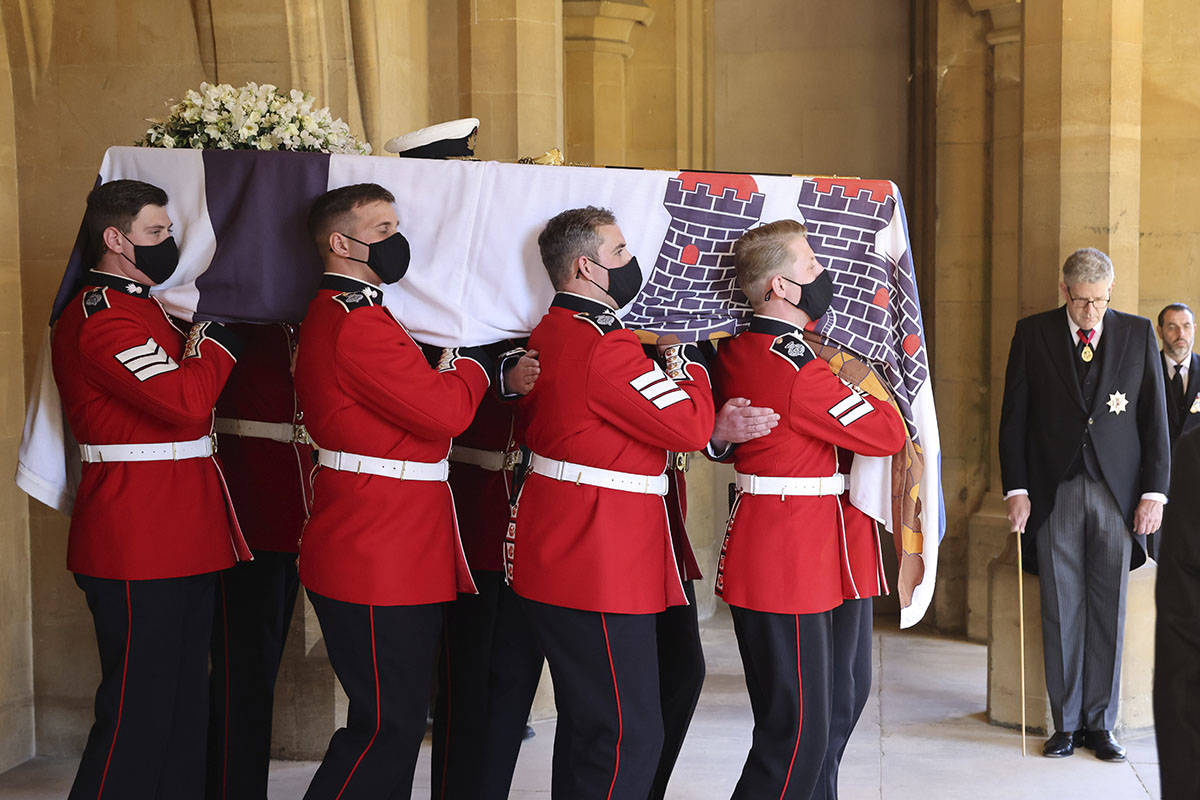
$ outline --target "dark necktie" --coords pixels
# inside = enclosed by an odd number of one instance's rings
[[[1185,410],[1184,405],[1185,393],[1182,373],[1182,364],[1175,364],[1171,384],[1174,402],[1181,413]]]

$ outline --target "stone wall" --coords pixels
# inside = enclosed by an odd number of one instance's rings
[[[1139,252],[1141,283],[1137,312],[1154,319],[1164,304],[1181,300],[1195,308],[1200,307],[1200,227],[1197,223],[1195,199],[1200,190],[1200,6],[1187,0],[1156,0],[1144,3],[1142,82],[1142,114]]]
[[[34,718],[33,675],[31,628],[30,565],[27,502],[11,481],[0,483],[0,733],[0,773],[33,755]],[[17,202],[18,172],[12,73],[9,66],[10,56],[4,38],[0,36],[0,239],[7,243],[0,255],[0,362],[7,366],[0,378],[0,475],[11,476],[15,471],[15,455],[23,423],[24,385],[21,316],[21,293],[19,217]]]

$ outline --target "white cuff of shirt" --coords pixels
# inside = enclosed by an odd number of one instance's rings
[[[1015,496],[1023,495],[1028,496],[1028,489],[1019,488],[1018,489],[1014,489],[1008,492],[1004,496],[1005,500],[1009,499]]]
[[[1150,500],[1159,502],[1165,505],[1168,501],[1168,500],[1165,494],[1154,492],[1141,494],[1141,500]]]

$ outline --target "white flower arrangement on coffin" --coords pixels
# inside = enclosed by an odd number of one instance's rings
[[[189,89],[182,100],[171,104],[165,121],[149,120],[153,124],[135,145],[164,148],[281,150],[351,154],[370,154],[371,145],[356,138],[342,119],[333,117],[328,107],[313,109],[314,96],[295,89],[285,93],[273,85],[250,82],[237,89],[228,83],[214,85],[204,81],[197,90]]]

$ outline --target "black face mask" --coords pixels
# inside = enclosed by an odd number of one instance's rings
[[[130,240],[123,233],[121,234],[134,248],[134,258],[130,259],[126,254],[120,253],[123,257],[149,278],[152,284],[160,284],[164,282],[173,274],[177,267],[179,257],[177,245],[174,238],[170,236],[156,245],[137,245]]]
[[[834,286],[830,272],[826,268],[819,276],[805,285],[781,275],[784,280],[802,287],[802,296],[799,302],[792,304],[806,314],[810,319],[815,321],[828,311],[834,294]]]
[[[611,297],[618,309],[623,307],[632,301],[636,296],[641,288],[642,276],[636,257],[632,258],[619,268],[607,268],[590,258],[587,259],[609,273],[609,289],[604,289],[593,281],[587,279]]]
[[[364,260],[347,256],[352,260],[365,264],[377,275],[383,284],[392,284],[397,282],[405,275],[410,262],[410,248],[407,239],[398,231],[391,236],[375,243],[367,243],[343,233],[345,237],[368,247],[368,258]]]

